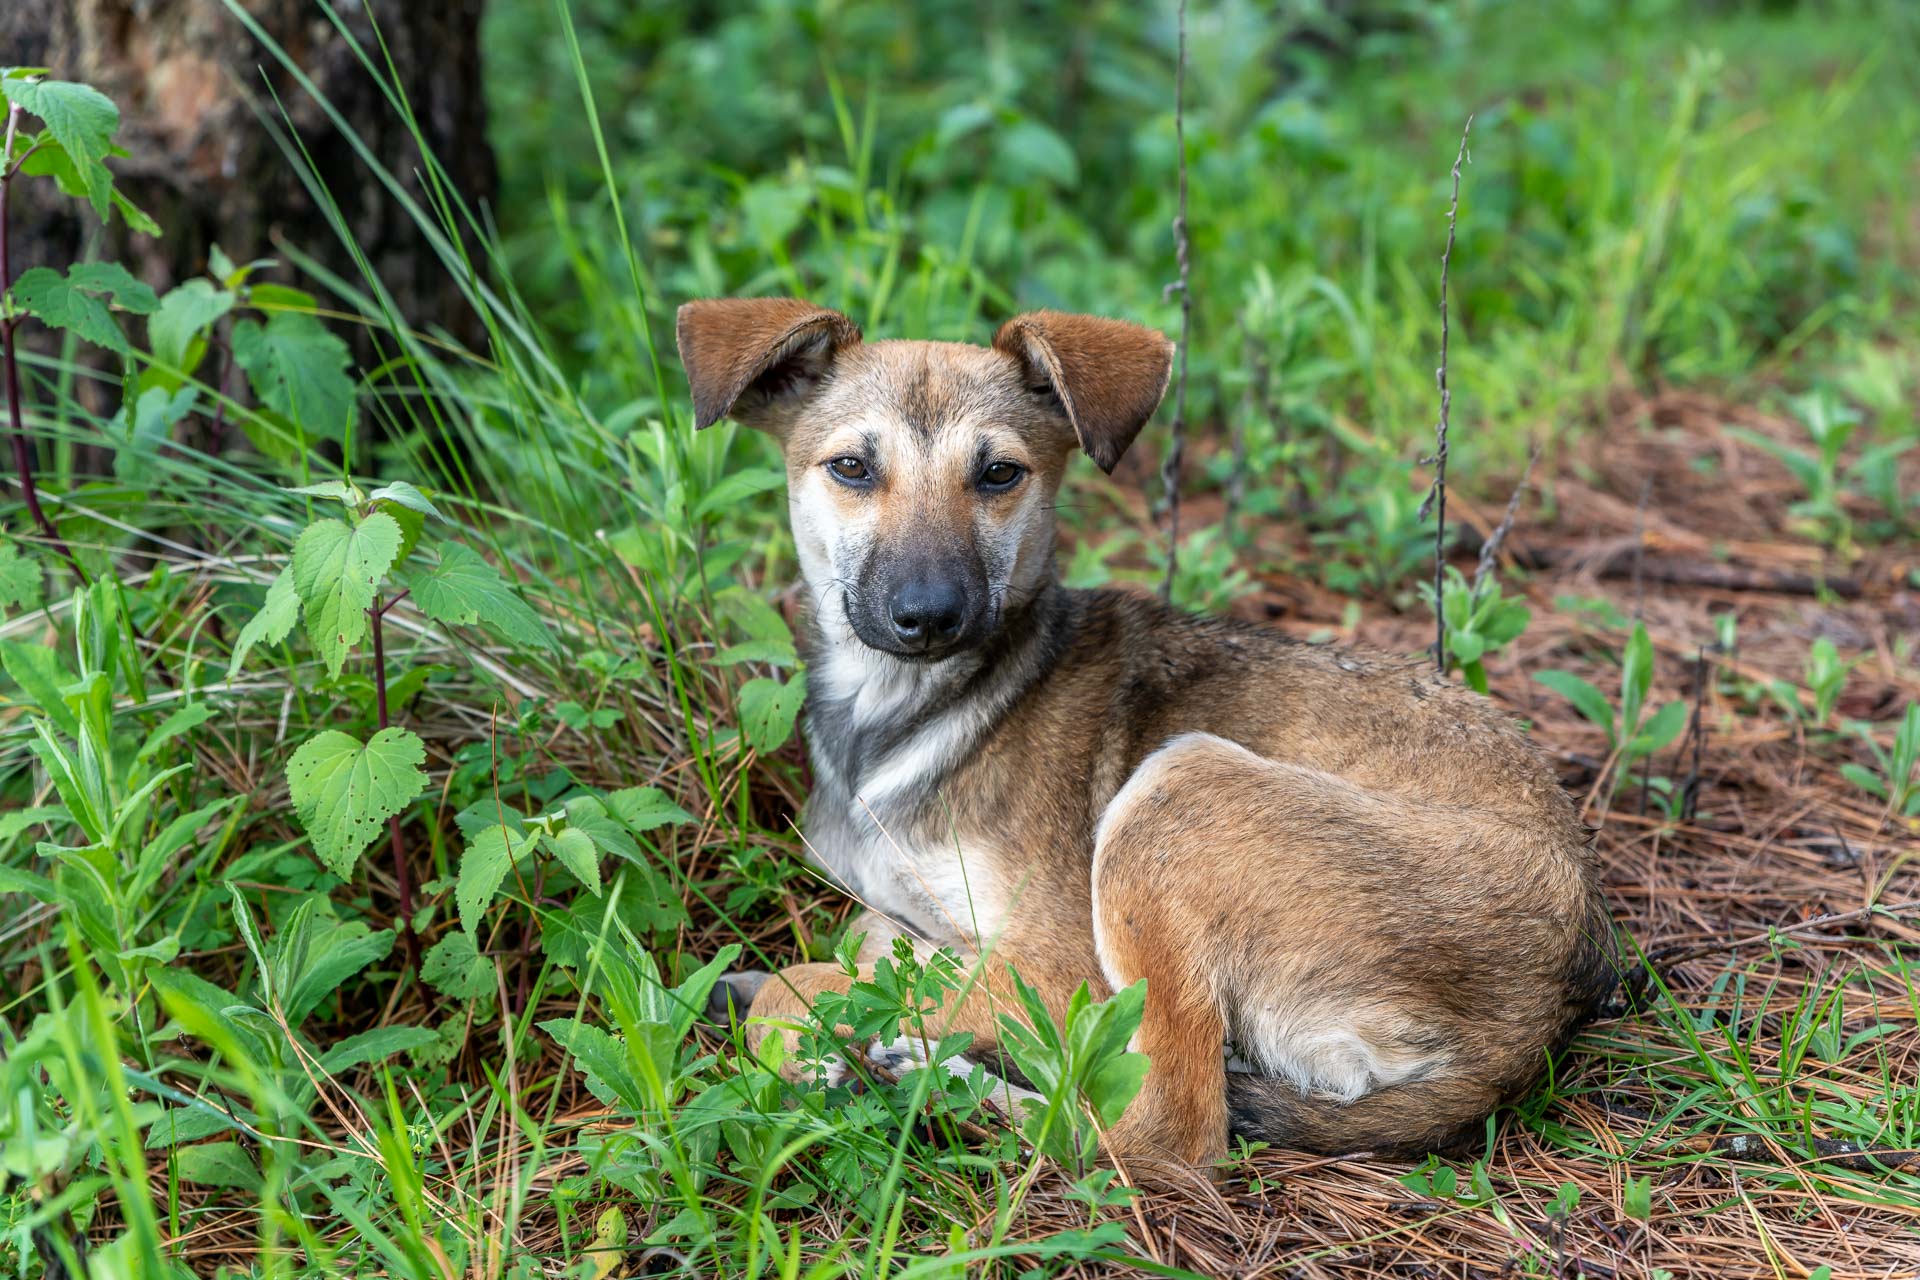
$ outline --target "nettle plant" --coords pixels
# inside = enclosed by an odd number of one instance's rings
[[[390,673],[384,630],[387,613],[404,599],[431,621],[450,627],[477,627],[522,650],[556,649],[553,633],[496,568],[464,543],[448,539],[422,554],[423,533],[442,516],[425,492],[403,480],[365,491],[350,480],[332,480],[290,490],[313,499],[338,501],[342,514],[314,519],[299,535],[289,560],[236,640],[229,671],[237,673],[258,647],[283,645],[300,621],[329,678],[339,680],[353,650],[370,641],[376,728],[365,741],[341,728],[323,729],[294,750],[286,769],[291,801],[323,865],[342,880],[350,880],[361,857],[387,827],[402,930],[418,962],[413,886],[400,818],[427,787],[424,743],[414,731],[390,723],[394,689],[416,673]],[[524,815],[489,796],[455,818],[468,840],[454,889],[462,929],[443,938],[426,958],[423,974],[448,994],[475,999],[491,990],[491,972],[480,947],[482,924],[510,872],[544,852],[595,898],[603,894],[600,859],[610,853],[646,868],[649,863],[635,836],[692,818],[655,787],[599,796],[580,790],[551,813]]]

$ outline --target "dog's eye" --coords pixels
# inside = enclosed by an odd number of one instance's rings
[[[854,484],[864,483],[872,478],[867,466],[861,459],[851,456],[844,456],[830,460],[826,465],[829,471],[839,479]]]
[[[1024,470],[1017,464],[1007,461],[997,461],[990,464],[982,471],[979,482],[981,487],[994,490],[1003,490],[1011,487],[1024,475]]]

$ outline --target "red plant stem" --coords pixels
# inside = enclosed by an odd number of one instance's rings
[[[33,474],[32,454],[24,423],[23,403],[15,344],[16,319],[0,323],[0,363],[3,363],[15,470],[27,510],[45,539],[68,563],[83,585],[90,585],[89,578],[40,505]],[[10,288],[12,280],[8,215],[10,190],[19,166],[11,164],[0,175],[0,292]],[[0,155],[11,158],[20,109],[16,104],[9,109],[4,148]]]
[[[413,926],[412,888],[404,841],[398,815],[389,818],[390,843],[397,890],[399,914],[410,963],[417,970],[420,966],[420,943]],[[389,727],[389,714],[382,625],[384,610],[377,595],[367,612],[372,634],[374,661],[374,675],[378,728],[384,730]]]

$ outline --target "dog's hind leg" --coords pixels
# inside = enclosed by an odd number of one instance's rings
[[[1181,881],[1204,870],[1183,844],[1179,831],[1142,807],[1142,797],[1186,786],[1180,774],[1194,754],[1216,740],[1195,735],[1181,738],[1145,760],[1108,807],[1097,830],[1093,866],[1093,923],[1096,952],[1110,987],[1117,991],[1143,978],[1149,983],[1144,1013],[1132,1047],[1150,1057],[1151,1066],[1141,1091],[1104,1143],[1109,1153],[1199,1165],[1225,1156],[1228,1136],[1224,1019],[1190,910],[1193,895]]]

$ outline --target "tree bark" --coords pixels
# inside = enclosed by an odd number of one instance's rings
[[[160,239],[132,234],[116,216],[104,231],[85,205],[60,197],[41,182],[21,183],[26,205],[16,218],[16,270],[95,257],[118,260],[160,290],[203,272],[215,242],[236,262],[277,255],[280,244],[296,247],[358,287],[360,270],[259,115],[292,126],[357,246],[413,326],[445,328],[463,340],[478,341],[481,332],[455,284],[397,201],[372,175],[325,113],[219,0],[0,0],[0,63],[48,67],[55,77],[89,82],[114,100],[122,112],[121,141],[131,155],[112,162],[122,191],[160,222]],[[495,180],[481,81],[480,24],[485,0],[336,0],[335,11],[378,67],[385,49],[428,145],[469,202],[492,198]],[[243,0],[249,15],[286,51],[382,163],[417,200],[423,195],[419,150],[400,115],[315,0]]]

